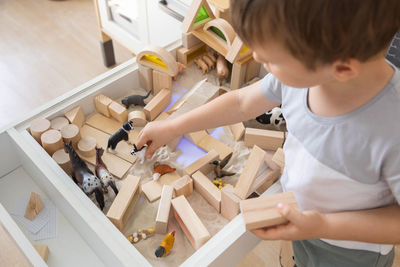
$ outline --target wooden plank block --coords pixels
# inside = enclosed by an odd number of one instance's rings
[[[284,168],[285,162],[285,157],[284,152],[282,148],[278,148],[272,158],[272,161],[276,163],[280,168],[280,172],[282,173]]]
[[[4,227],[2,223],[0,223],[0,241],[1,239],[0,246],[0,266],[10,266],[29,267],[33,266],[16,242],[10,234]]]
[[[221,206],[221,191],[211,182],[209,178],[199,171],[196,171],[192,176],[194,183],[194,187],[196,191],[202,195],[205,200],[219,212],[220,212]]]
[[[252,59],[248,61],[246,71],[245,77],[245,81],[246,83],[248,82],[259,75],[260,73],[261,64],[258,62],[253,59],[255,58],[252,58]]]
[[[90,136],[96,139],[96,146],[101,147],[105,150],[104,154],[109,154],[114,155],[129,162],[133,164],[136,160],[138,158],[134,155],[131,155],[130,152],[132,150],[132,146],[127,143],[127,142],[123,140],[119,142],[115,150],[115,154],[106,152],[107,145],[110,135],[99,130],[88,125],[84,125],[81,129],[81,136],[83,137]]]
[[[173,187],[168,185],[164,185],[162,189],[161,197],[158,208],[155,225],[155,232],[159,234],[165,234],[167,230],[171,203],[174,191]]]
[[[264,159],[268,166],[270,168],[274,170],[279,170],[282,168],[272,160],[273,156],[276,153],[271,151],[266,151],[266,154]]]
[[[162,191],[163,184],[164,185],[172,185],[172,183],[180,178],[180,176],[176,171],[174,172],[168,173],[163,175],[157,180],[152,180],[142,185],[142,190],[145,195],[150,202],[152,202],[160,198]]]
[[[96,110],[100,113],[107,117],[110,117],[110,113],[108,107],[113,101],[112,99],[102,94],[100,94],[95,97],[94,98],[94,102]]]
[[[212,237],[188,202],[184,196],[180,196],[172,200],[172,205],[174,209],[174,214],[176,219],[192,245],[194,249],[198,249]]]
[[[85,117],[82,110],[80,106],[77,107],[65,113],[64,116],[68,119],[71,124],[75,124],[76,125],[80,128],[83,124],[85,120]]]
[[[177,55],[177,61],[187,66],[191,64],[195,58],[199,57],[207,51],[207,47],[202,42],[198,44],[188,49],[189,48],[182,47],[178,48],[176,53]]]
[[[123,230],[125,226],[131,215],[135,205],[140,196],[141,191],[140,182],[140,178],[132,175],[128,175],[124,181],[124,182],[113,202],[108,212],[107,211],[107,216],[114,225],[121,231]]]
[[[184,33],[183,31],[182,36],[182,44],[185,48],[189,49],[196,45],[199,45],[197,44],[202,43],[201,40],[200,40],[191,33]]]
[[[229,125],[231,131],[234,137],[235,142],[236,141],[239,141],[243,136],[245,132],[245,127],[243,123],[241,122],[235,124]]]
[[[269,196],[261,196],[261,197],[244,200],[240,201],[240,207],[245,223],[247,230],[257,229],[259,228],[272,226],[282,224],[288,222],[285,218],[281,216],[276,207],[278,203],[285,203],[289,205],[293,208],[299,209],[293,192],[284,192],[286,193],[277,194]]]
[[[250,128],[246,128],[244,140],[244,144],[248,147],[252,147],[252,146],[256,145],[263,149],[270,149],[275,150],[282,146],[284,141],[284,133],[280,131],[267,130],[261,129]]]
[[[241,65],[236,62],[233,65],[232,69],[231,80],[230,88],[233,89],[237,89],[241,87],[245,82],[245,77],[247,65]]]
[[[43,245],[35,244],[33,246],[44,261],[47,262],[49,253],[49,250],[47,245]]]
[[[208,163],[210,163],[215,160],[219,157],[218,153],[214,150],[212,149],[206,154],[201,157],[188,166],[183,170],[184,174],[191,176],[191,175],[197,171],[201,171],[202,173],[207,174],[213,170],[213,165]]]
[[[198,29],[191,32],[199,39],[214,50],[220,54],[225,57],[226,56],[228,51],[226,47],[221,43],[220,42],[216,42],[214,37],[206,32],[205,33],[203,29]]]
[[[166,73],[158,71],[159,70],[153,70],[153,94],[156,95],[163,89],[171,89],[172,87],[172,77]]]
[[[147,120],[150,121],[154,120],[169,104],[171,100],[171,91],[167,89],[163,89],[155,96],[153,98],[144,108],[144,111],[146,115]]]
[[[175,194],[176,198],[178,196],[183,195],[186,197],[190,196],[192,194],[193,190],[193,181],[190,177],[189,175],[184,175],[184,176],[177,180],[172,184],[174,189]]]
[[[234,150],[220,141],[209,135],[208,135],[201,139],[200,141],[197,145],[204,150],[208,152],[212,150],[213,148],[219,155],[219,159],[221,160],[228,156],[230,154],[234,153]]]
[[[241,199],[233,193],[234,189],[233,185],[228,184],[222,188],[221,193],[221,215],[226,218],[226,219],[231,220],[240,212],[240,203]]]
[[[208,134],[206,131],[202,130],[203,131],[199,131],[190,133],[184,135],[184,137],[194,144],[198,145],[203,138],[209,135]]]
[[[114,101],[112,101],[109,105],[108,107],[110,115],[119,122],[124,123],[128,120],[128,113],[126,108],[120,104]]]
[[[248,191],[250,192],[246,198],[251,194],[255,192],[260,195],[266,191],[269,187],[279,179],[280,175],[280,174],[279,170],[275,170],[268,168],[262,173],[262,174],[257,177],[256,178],[252,185],[250,190]]]
[[[169,113],[163,112],[158,116],[157,117],[154,121],[166,120],[171,115],[167,114]]]
[[[139,82],[141,87],[147,90],[152,90],[153,88],[153,70],[150,68],[139,64],[138,72],[139,76]]]
[[[239,178],[235,187],[234,192],[236,195],[242,199],[245,199],[248,195],[252,185],[260,169],[264,163],[265,151],[258,147],[259,146],[254,146]]]
[[[117,121],[106,117],[98,113],[96,113],[86,120],[86,124],[106,133],[110,135],[114,134],[117,131],[122,127],[123,123]]]

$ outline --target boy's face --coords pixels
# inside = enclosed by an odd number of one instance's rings
[[[261,63],[267,71],[271,73],[279,80],[286,85],[298,88],[307,88],[322,84],[332,80],[333,79],[330,66],[320,66],[313,70],[308,69],[298,60],[291,55],[283,46],[276,42],[270,42],[266,45],[253,47],[253,56],[255,60]]]

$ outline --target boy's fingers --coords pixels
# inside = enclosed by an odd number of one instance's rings
[[[146,152],[146,158],[149,159],[152,157],[156,149],[155,150],[155,146],[152,142],[150,145],[148,145]]]

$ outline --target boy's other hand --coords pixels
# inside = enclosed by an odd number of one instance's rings
[[[327,226],[325,215],[315,210],[310,210],[302,212],[298,210],[293,208],[286,204],[279,203],[277,207],[282,216],[289,221],[287,224],[280,225],[272,227],[262,228],[250,231],[262,239],[267,240],[303,240],[308,239],[321,238]]]

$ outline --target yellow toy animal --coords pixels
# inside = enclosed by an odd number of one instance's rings
[[[168,255],[169,251],[173,248],[175,237],[175,231],[172,231],[166,235],[164,239],[161,243],[159,247],[155,250],[155,253],[156,257],[164,257]]]

